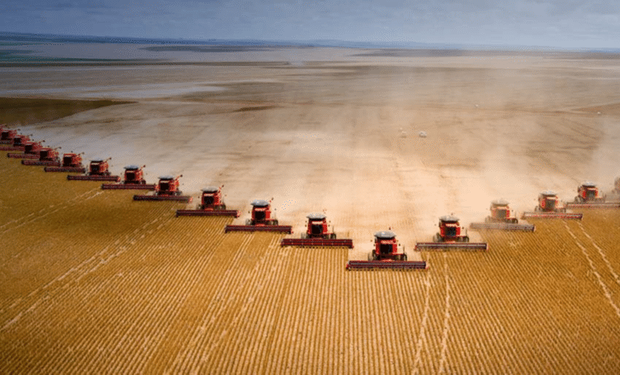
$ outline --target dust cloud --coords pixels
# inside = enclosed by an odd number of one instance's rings
[[[620,143],[617,79],[618,60],[572,59],[543,53],[508,56],[386,56],[344,49],[317,48],[295,49],[277,48],[267,51],[218,54],[210,53],[176,55],[165,51],[166,65],[74,67],[21,68],[2,78],[5,95],[71,99],[87,96],[132,101],[78,113],[61,119],[22,127],[50,145],[85,153],[84,159],[112,156],[111,169],[116,175],[127,164],[146,164],[146,180],[153,183],[160,174],[183,174],[181,190],[196,197],[203,186],[224,184],[227,206],[241,210],[244,221],[253,199],[272,199],[279,221],[293,225],[296,234],[303,230],[306,213],[324,211],[341,237],[350,236],[359,244],[369,244],[374,232],[391,228],[410,252],[416,242],[432,239],[439,216],[454,213],[464,225],[485,219],[490,201],[503,197],[519,212],[533,209],[540,190],[555,189],[563,199],[572,200],[579,182],[592,179],[608,190],[619,171],[616,165]],[[165,56],[140,49],[140,57]],[[197,63],[182,64],[184,56]]]

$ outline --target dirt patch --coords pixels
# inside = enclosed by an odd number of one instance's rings
[[[75,114],[75,113],[117,104],[124,104],[129,103],[109,100],[71,100],[49,99],[11,98],[0,98],[0,121],[9,125],[18,124],[22,125],[54,120]]]

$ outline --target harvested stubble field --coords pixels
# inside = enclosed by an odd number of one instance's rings
[[[570,200],[580,179],[596,178],[606,190],[615,175],[618,145],[617,61],[579,55],[455,57],[389,55],[351,50],[285,50],[266,52],[265,63],[251,63],[256,55],[242,55],[243,63],[212,63],[132,65],[3,67],[0,83],[22,96],[34,86],[61,98],[104,97],[136,100],[60,117],[61,112],[29,125],[38,115],[18,119],[24,129],[56,146],[86,152],[85,157],[112,156],[114,174],[125,164],[146,162],[149,183],[157,173],[183,172],[184,191],[195,196],[202,185],[224,183],[229,207],[242,209],[244,220],[249,199],[274,197],[281,222],[293,224],[298,236],[306,213],[326,208],[338,232],[352,236],[357,248],[280,248],[280,233],[222,233],[230,218],[174,217],[178,202],[132,202],[133,191],[102,191],[98,182],[67,182],[64,174],[52,174],[0,156],[0,372],[7,373],[566,373],[620,373],[620,210],[584,210],[584,221],[534,220],[536,233],[488,232],[470,233],[489,243],[489,252],[422,253],[431,266],[427,271],[344,271],[348,258],[363,258],[373,232],[391,226],[410,251],[416,240],[430,240],[437,216],[455,211],[467,222],[483,219],[490,200],[503,196],[521,210],[533,208],[538,191],[551,187]],[[280,61],[290,56],[317,59],[329,51],[330,57],[306,65]],[[428,132],[426,140],[415,136],[420,129]]]

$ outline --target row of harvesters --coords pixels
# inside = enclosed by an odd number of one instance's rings
[[[41,142],[30,141],[30,136],[17,134],[16,130],[8,130],[1,127],[0,150],[22,152],[7,154],[13,158],[21,158],[24,165],[46,165],[45,172],[83,173],[83,175],[68,175],[67,180],[73,180],[113,182],[102,184],[102,189],[109,190],[125,189],[142,190],[153,190],[152,194],[134,195],[133,199],[137,201],[170,201],[191,202],[191,197],[181,195],[179,180],[181,176],[161,176],[157,184],[147,184],[144,175],[143,166],[132,165],[126,166],[122,178],[109,173],[109,159],[92,159],[87,169],[83,166],[81,154],[65,153],[60,161],[56,150],[42,146]],[[549,191],[541,192],[534,212],[525,212],[522,218],[548,218],[581,219],[583,214],[566,212],[569,207],[620,207],[620,202],[607,202],[594,183],[586,182],[578,187],[578,194],[573,203],[563,204],[555,192]],[[374,233],[374,247],[367,260],[352,260],[348,262],[346,269],[374,269],[379,268],[402,269],[427,269],[426,261],[409,261],[403,246],[397,241],[394,233],[389,230]],[[488,243],[472,243],[465,228],[460,225],[458,217],[447,215],[439,219],[439,230],[431,242],[417,242],[414,251],[457,250],[488,250]],[[280,246],[305,246],[309,247],[332,246],[353,248],[353,239],[339,239],[327,221],[326,215],[319,212],[307,215],[306,230],[299,238],[283,238]],[[279,224],[271,209],[271,200],[253,200],[250,218],[242,225],[226,225],[225,233],[237,231],[248,232],[278,232],[292,234],[292,226]],[[501,199],[491,202],[490,213],[483,223],[472,223],[469,228],[535,232],[535,225],[518,222],[516,212],[510,208],[507,201]],[[239,211],[227,209],[222,197],[222,186],[202,189],[199,203],[195,209],[176,210],[177,216],[226,216],[239,217]],[[615,180],[613,194],[620,195],[620,177]]]

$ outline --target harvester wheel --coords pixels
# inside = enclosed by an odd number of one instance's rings
[[[442,237],[438,234],[436,234],[433,238],[433,242],[443,242],[442,239]]]
[[[246,225],[252,225],[252,220],[250,219],[246,219]]]
[[[463,242],[469,242],[470,238],[469,240],[469,236],[465,236],[464,238],[463,236]]]
[[[514,218],[512,220],[511,218],[511,223],[516,224],[518,224],[518,219]]]
[[[538,206],[536,206],[534,210],[535,211],[541,211],[541,208]]]
[[[336,239],[336,235],[337,234],[334,233],[330,234],[330,239]]]
[[[406,261],[407,261],[407,254],[402,254],[401,259],[401,260]]]
[[[485,223],[489,223],[490,221],[490,217],[486,217],[485,219]]]

